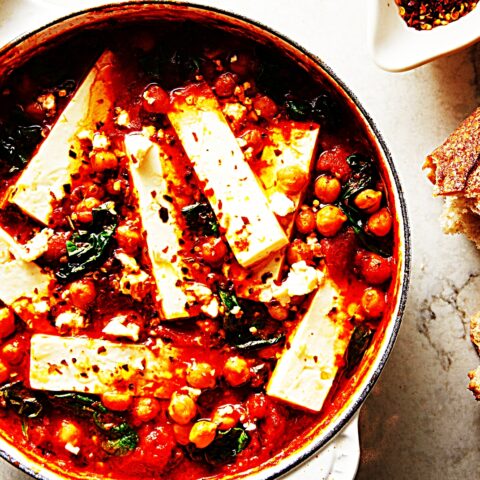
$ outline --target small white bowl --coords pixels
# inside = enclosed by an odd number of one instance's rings
[[[480,39],[480,5],[460,19],[445,26],[439,26],[432,29],[419,31],[407,25],[400,15],[395,0],[368,0],[368,45],[376,64],[384,70],[395,72],[405,71],[419,66],[440,57],[471,45]]]

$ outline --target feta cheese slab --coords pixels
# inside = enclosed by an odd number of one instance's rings
[[[27,299],[31,303],[35,310],[44,308],[44,298],[48,299],[50,285],[53,280],[53,276],[45,272],[36,264],[30,261],[26,261],[15,256],[20,252],[24,253],[21,245],[17,243],[6,231],[0,228],[0,300],[4,302],[7,306],[11,307],[20,315],[22,315],[22,310],[16,307],[15,302],[22,299]]]
[[[71,185],[71,174],[78,170],[82,160],[82,153],[80,143],[76,136],[81,130],[94,128],[97,123],[106,121],[110,114],[112,105],[111,80],[114,62],[114,56],[109,50],[103,53],[76,92],[27,166],[16,183],[15,188],[11,196],[10,201],[15,204],[25,213],[44,225],[48,225],[52,212],[52,199],[62,199],[65,195],[64,185]]]
[[[30,384],[33,389],[55,391],[71,391],[95,394],[101,394],[109,392],[128,392],[135,395],[155,394],[157,389],[165,390],[166,382],[171,382],[173,363],[169,358],[176,355],[169,346],[159,347],[158,354],[154,354],[150,349],[142,345],[116,343],[104,340],[79,337],[64,337],[40,334],[34,334],[31,339],[30,370]]]
[[[318,125],[314,123],[289,121],[280,123],[267,129],[268,142],[262,151],[261,161],[254,163],[254,170],[265,192],[271,208],[278,216],[287,236],[291,236],[294,225],[295,217],[302,203],[305,192],[305,188],[295,193],[284,191],[278,181],[278,174],[285,168],[296,167],[309,179],[315,157],[318,138],[320,130]],[[257,300],[264,289],[268,289],[279,278],[285,261],[286,248],[276,252],[263,262],[251,269],[246,280],[235,284],[237,296]]]
[[[232,132],[210,87],[205,82],[172,92],[171,101],[172,107],[168,116],[189,158],[202,185],[203,192],[209,201],[228,242],[239,264],[246,267],[256,264],[283,247],[288,243],[288,238],[270,208],[264,193],[246,160]]]
[[[327,278],[314,295],[312,302],[296,330],[288,341],[289,347],[284,352],[277,364],[267,387],[267,394],[275,398],[316,413],[321,410],[331,388],[339,367],[339,361],[344,356],[352,331],[351,325],[340,316],[336,317],[336,308],[341,308],[342,297],[335,285]]]
[[[176,220],[177,214],[173,204],[163,197],[169,193],[162,163],[162,151],[159,145],[154,143],[141,134],[132,134],[125,137],[125,149],[129,159],[130,173],[138,200],[141,219],[146,236],[146,240],[153,273],[157,288],[157,293],[164,319],[169,320],[173,319],[190,317],[192,313],[188,308],[188,298],[182,286],[184,277],[180,241],[182,234]]]

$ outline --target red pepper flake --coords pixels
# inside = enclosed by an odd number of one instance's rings
[[[473,10],[477,5],[477,1],[469,0],[395,0],[399,8],[400,14],[408,26],[420,30],[430,30],[438,26],[446,25],[464,16]]]

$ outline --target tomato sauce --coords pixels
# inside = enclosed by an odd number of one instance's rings
[[[64,197],[54,201],[47,249],[34,261],[52,275],[69,265],[69,250],[81,230],[92,228],[93,212],[112,201],[116,215],[115,232],[94,266],[52,285],[50,307],[44,312],[0,303],[0,429],[4,437],[24,451],[65,475],[85,474],[90,477],[196,479],[236,474],[255,468],[298,444],[320,425],[326,425],[346,401],[367,348],[389,320],[397,260],[396,217],[392,207],[390,187],[384,182],[378,156],[356,115],[334,91],[313,79],[286,57],[233,35],[190,26],[188,31],[169,26],[161,29],[146,25],[140,29],[129,27],[81,34],[27,62],[3,82],[0,110],[0,226],[23,246],[44,228],[7,201],[16,181],[102,51],[110,47],[118,60],[118,73],[111,91],[114,107],[109,121],[94,126],[82,136],[82,165],[73,175]],[[250,281],[252,273],[238,265],[206,200],[207,194],[168,119],[171,93],[184,88],[195,102],[197,82],[207,82],[214,94],[253,172],[261,175],[264,147],[271,145],[268,130],[283,125],[283,136],[288,140],[294,125],[321,126],[312,167],[303,178],[293,171],[286,181],[289,189],[301,182],[302,200],[298,209],[278,219],[285,229],[294,222],[277,285],[288,275],[291,265],[302,261],[335,281],[344,298],[345,339],[356,330],[358,343],[336,358],[339,373],[320,413],[313,413],[267,396],[266,387],[278,361],[308,307],[312,295],[293,296],[285,306],[278,301],[263,302],[235,298],[235,290]],[[175,348],[174,373],[166,391],[151,398],[68,394],[30,389],[30,339],[36,333],[114,340],[102,331],[118,315],[138,328],[138,340],[121,338],[122,343],[138,343],[155,350],[158,341]],[[191,318],[172,321],[163,320],[138,203],[124,147],[125,135],[140,131],[163,149],[168,195],[182,231],[180,255],[185,266],[185,281],[205,285],[221,307],[218,315],[207,315],[200,302],[191,306]],[[124,281],[125,255],[145,274],[141,283],[130,283]],[[323,191],[335,200],[326,204],[317,199],[321,176],[339,192]],[[83,325],[58,325],[58,317],[73,310],[84,319]],[[203,205],[190,219],[184,209],[194,205]],[[238,316],[227,301],[241,302]],[[240,115],[228,115],[228,108],[238,108]],[[393,225],[385,228],[385,214]],[[254,341],[257,348],[243,348]]]

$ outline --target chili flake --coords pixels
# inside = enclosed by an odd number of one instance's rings
[[[398,0],[394,0],[399,7],[400,16],[404,19],[408,26],[420,30],[430,30],[438,26],[446,25],[464,16],[473,10],[477,6],[477,1],[467,0]]]

